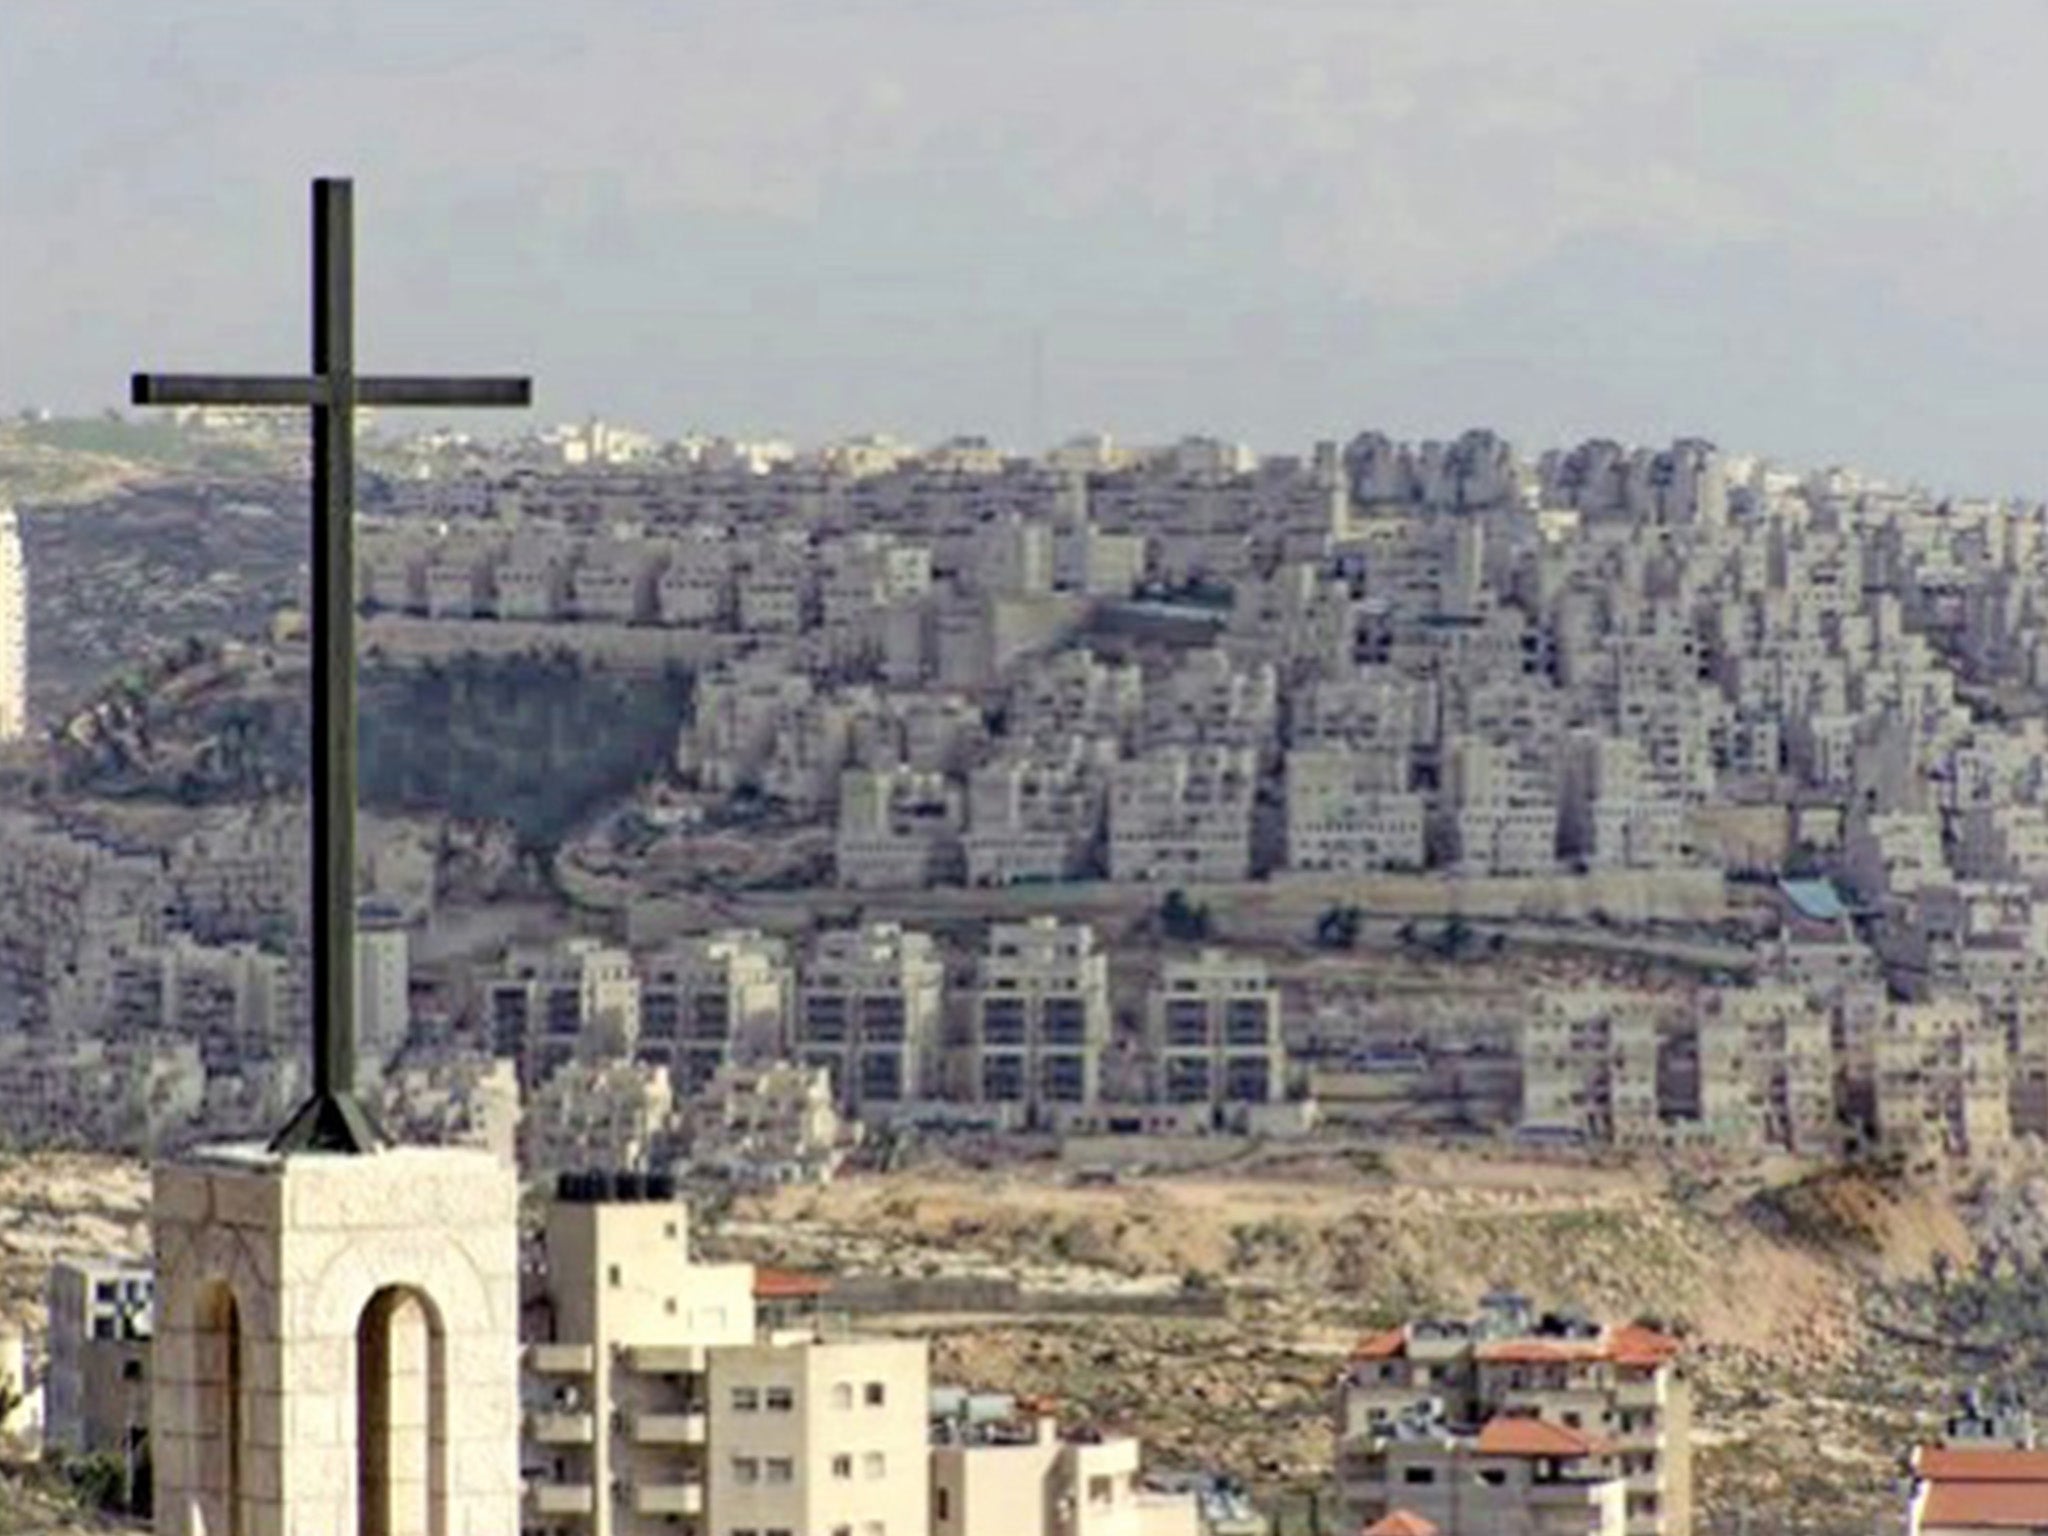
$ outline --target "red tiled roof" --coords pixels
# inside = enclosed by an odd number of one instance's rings
[[[1952,1483],[2048,1483],[2048,1450],[2033,1450],[2004,1447],[1969,1448],[1965,1447],[1921,1446],[1915,1452],[1911,1463],[1920,1477],[1937,1484]]]
[[[1438,1536],[1438,1527],[1422,1517],[1406,1510],[1396,1509],[1375,1523],[1368,1526],[1361,1532],[1361,1536]]]
[[[1920,1516],[1922,1527],[2002,1528],[2034,1532],[2048,1526],[2048,1488],[2038,1478],[2021,1481],[1967,1481],[1935,1484],[1929,1491]]]
[[[1482,1362],[1532,1364],[1589,1362],[1607,1359],[1610,1351],[1605,1341],[1526,1338],[1514,1338],[1480,1344],[1475,1351],[1475,1357]]]
[[[757,1300],[794,1300],[821,1297],[831,1289],[831,1279],[795,1271],[756,1266],[752,1293]]]
[[[1607,1450],[1605,1445],[1568,1426],[1532,1417],[1504,1415],[1494,1418],[1482,1427],[1474,1449],[1482,1455],[1547,1457],[1572,1457],[1599,1454]]]
[[[1354,1348],[1351,1358],[1355,1360],[1383,1360],[1403,1357],[1406,1346],[1406,1329],[1396,1327],[1367,1337]]]
[[[1614,1328],[1609,1335],[1612,1358],[1618,1363],[1627,1365],[1650,1366],[1666,1363],[1682,1352],[1683,1346],[1678,1339],[1641,1325],[1631,1323]]]

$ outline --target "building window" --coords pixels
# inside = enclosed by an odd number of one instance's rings
[[[621,1286],[622,1282],[622,1271],[619,1265],[614,1264],[608,1267],[607,1275],[608,1285],[614,1288]]]
[[[862,1456],[862,1476],[868,1479],[878,1479],[886,1476],[886,1460],[883,1452],[868,1452]]]
[[[140,1381],[144,1375],[143,1363],[139,1360],[132,1359],[122,1362],[121,1375],[123,1380],[132,1381]]]
[[[758,1536],[757,1532],[750,1528],[734,1528],[731,1532],[731,1536]]]
[[[750,1412],[757,1411],[759,1407],[759,1393],[755,1387],[734,1387],[731,1391],[731,1406],[734,1412]]]
[[[885,1385],[881,1382],[868,1382],[864,1390],[864,1401],[867,1406],[874,1407],[884,1406],[886,1400]]]
[[[950,1520],[950,1492],[948,1488],[941,1487],[933,1490],[933,1514],[935,1519],[942,1521]]]
[[[854,1536],[853,1527],[849,1524],[843,1524],[832,1527],[831,1536]]]
[[[772,1484],[786,1485],[794,1481],[794,1463],[792,1459],[784,1457],[771,1457],[765,1461],[765,1482]]]
[[[768,1411],[779,1412],[793,1412],[794,1402],[793,1390],[786,1386],[769,1386],[765,1393],[765,1406]]]
[[[1091,1476],[1088,1480],[1088,1499],[1091,1504],[1107,1504],[1113,1502],[1114,1495],[1113,1480],[1107,1476]]]
[[[672,1222],[664,1223],[664,1237],[672,1241],[678,1237],[678,1228],[676,1223]]]
[[[666,1315],[674,1317],[677,1313],[677,1300],[673,1297],[669,1297],[664,1299],[664,1310]]]
[[[886,1527],[884,1522],[877,1520],[872,1520],[864,1523],[863,1528],[863,1536],[886,1536]]]
[[[1506,1472],[1502,1469],[1496,1468],[1484,1468],[1479,1471],[1478,1476],[1480,1483],[1490,1487],[1499,1487],[1504,1486],[1507,1480]]]
[[[846,1382],[834,1383],[831,1392],[831,1406],[836,1409],[849,1409],[853,1407],[854,1397],[853,1384]]]
[[[750,1457],[735,1457],[732,1461],[732,1470],[735,1482],[745,1487],[758,1483],[760,1476],[760,1464],[758,1459]]]
[[[853,1472],[852,1459],[850,1455],[841,1454],[833,1456],[831,1464],[831,1472],[834,1479],[844,1480],[851,1479]]]
[[[1427,1467],[1409,1467],[1404,1470],[1403,1479],[1404,1483],[1419,1485],[1430,1484],[1435,1481],[1434,1469]]]

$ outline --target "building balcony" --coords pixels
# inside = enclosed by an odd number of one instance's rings
[[[529,1483],[526,1492],[526,1501],[533,1514],[556,1517],[591,1516],[595,1509],[594,1491],[590,1484],[548,1483]]]
[[[654,1516],[696,1516],[704,1512],[704,1490],[699,1482],[683,1483],[640,1483],[632,1488],[632,1503],[635,1514]]]
[[[547,1445],[588,1445],[594,1442],[594,1417],[588,1412],[538,1412],[527,1415],[527,1436],[536,1443]]]
[[[699,1446],[705,1443],[707,1435],[707,1419],[703,1413],[674,1413],[644,1412],[633,1415],[631,1431],[632,1439],[636,1444],[664,1446]]]
[[[594,1367],[594,1352],[591,1345],[574,1343],[533,1343],[526,1347],[525,1362],[529,1371],[542,1375],[589,1375]]]
[[[1661,1371],[1644,1380],[1631,1380],[1624,1378],[1617,1383],[1613,1395],[1617,1406],[1639,1408],[1664,1406],[1667,1396],[1668,1374]]]
[[[628,1347],[624,1352],[625,1362],[631,1370],[645,1374],[670,1375],[701,1375],[706,1369],[706,1350],[700,1345],[637,1345]]]

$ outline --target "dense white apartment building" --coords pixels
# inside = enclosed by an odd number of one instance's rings
[[[969,885],[985,886],[1056,882],[1090,877],[1100,868],[1110,774],[1116,759],[1113,743],[1077,737],[1023,756],[1001,756],[972,770],[967,777],[966,829],[961,838],[964,877]]]
[[[1207,1106],[1220,1113],[1243,1114],[1248,1106],[1270,1105],[1285,1098],[1289,1087],[1279,991],[1271,980],[1263,960],[1210,949],[1190,957],[1165,959],[1146,1003],[1147,1044],[1158,1075],[1153,1097],[1168,1104]]]
[[[1639,1144],[1654,1141],[1659,1133],[1658,1099],[1659,1017],[1646,995],[1596,989],[1546,992],[1532,999],[1522,1017],[1518,1045],[1522,1076],[1520,1126],[1531,1137],[1602,1143]]]
[[[991,927],[967,1001],[968,1029],[965,1095],[976,1102],[1014,1107],[1027,1122],[1042,1122],[1053,1106],[1088,1104],[1100,1095],[1102,1059],[1109,1043],[1111,1016],[1108,958],[1091,927],[1041,916],[1022,923],[997,923]]]
[[[906,767],[848,769],[841,777],[834,864],[838,884],[855,889],[919,889],[958,881],[965,813],[958,783],[945,773]]]
[[[1112,880],[1176,884],[1245,880],[1252,872],[1252,810],[1257,781],[1257,755],[1250,747],[1166,746],[1115,766],[1110,775],[1107,872]]]
[[[1350,873],[1423,869],[1427,858],[1427,806],[1424,796],[1406,790],[1406,762],[1392,763],[1386,756],[1341,745],[1291,748],[1285,757],[1286,863],[1289,870]]]
[[[524,1083],[539,1083],[580,1053],[629,1054],[637,1041],[641,1020],[641,983],[630,953],[586,937],[573,937],[554,944],[512,945],[483,988],[488,1029],[495,1051],[518,1058]]]
[[[837,1100],[844,1111],[855,1114],[883,1113],[926,1095],[935,1071],[944,1003],[944,965],[931,936],[890,923],[871,923],[859,928],[818,933],[801,967],[794,1030],[794,1047],[800,1060],[829,1071]]]
[[[785,1049],[795,989],[795,970],[786,941],[748,928],[694,935],[673,942],[640,960],[640,1021],[636,1054],[642,1062],[666,1066],[679,1097],[694,1094],[730,1063],[771,1060]]]

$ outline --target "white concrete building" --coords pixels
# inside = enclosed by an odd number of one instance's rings
[[[801,1061],[830,1071],[836,1099],[844,1111],[858,1115],[879,1114],[927,1095],[935,1069],[945,985],[943,962],[931,935],[887,923],[871,923],[857,929],[830,930],[817,935],[801,968],[794,1043]]]
[[[1041,916],[1022,923],[994,923],[977,963],[974,988],[968,999],[967,1097],[982,1103],[1013,1106],[1023,1119],[1037,1123],[1051,1106],[1087,1104],[1100,1095],[1102,1058],[1108,1046],[1112,1016],[1108,960],[1091,927]]]
[[[1256,752],[1248,748],[1167,746],[1116,766],[1111,772],[1108,817],[1108,872],[1111,879],[1171,884],[1242,881],[1252,873],[1252,810],[1257,778]]]

